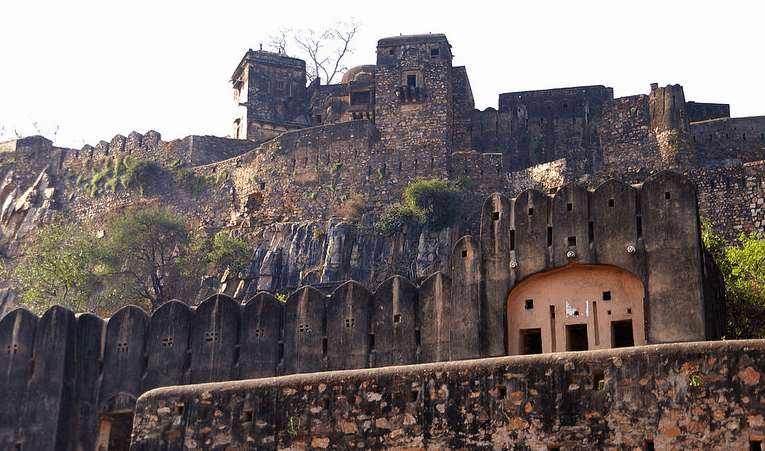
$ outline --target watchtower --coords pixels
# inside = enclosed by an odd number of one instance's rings
[[[377,50],[376,85],[376,103],[375,108],[376,124],[380,130],[383,140],[394,143],[402,148],[428,144],[438,147],[448,147],[451,142],[452,121],[453,117],[452,99],[453,89],[451,47],[444,34],[428,34],[386,38],[379,40]]]
[[[235,93],[234,98],[239,108],[239,112],[234,122],[235,130],[234,137],[238,139],[247,139],[260,142],[270,139],[284,132],[305,127],[309,124],[306,117],[307,90],[306,85],[306,66],[304,61],[284,55],[262,50],[254,51],[250,49],[245,55],[231,77]]]

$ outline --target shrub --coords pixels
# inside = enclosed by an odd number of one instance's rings
[[[341,198],[342,203],[339,210],[339,214],[345,219],[349,221],[359,221],[366,210],[366,200],[362,195],[352,191],[350,196],[343,195]]]
[[[441,179],[431,179],[418,181],[410,184],[405,190],[405,197],[406,203],[416,215],[422,224],[432,229],[440,229],[451,225],[459,214],[458,190],[449,181]]]
[[[416,220],[417,216],[409,205],[389,205],[379,217],[374,226],[375,232],[381,235],[388,236],[392,236],[401,232],[406,224]]]

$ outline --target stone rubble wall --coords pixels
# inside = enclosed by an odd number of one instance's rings
[[[212,449],[316,450],[333,449],[439,449],[514,450],[561,449],[565,450],[708,449],[731,451],[758,449],[765,438],[763,415],[765,392],[765,341],[756,340],[658,345],[614,350],[551,354],[302,375],[229,384],[207,384],[184,387],[169,387],[150,391],[138,399],[131,450]]]

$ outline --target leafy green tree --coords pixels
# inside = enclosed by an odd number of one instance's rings
[[[110,235],[110,259],[113,275],[126,281],[127,296],[135,303],[148,302],[152,311],[173,297],[169,288],[169,280],[180,275],[182,271],[181,263],[188,251],[189,231],[182,218],[167,207],[138,205],[127,208],[122,212],[114,215],[110,218],[108,228]]]
[[[447,180],[442,179],[419,180],[409,184],[405,190],[405,198],[406,202],[424,225],[433,229],[440,229],[451,225],[459,214],[459,198],[457,188]]]
[[[23,255],[7,276],[20,290],[19,295],[24,306],[40,315],[52,305],[59,304],[77,312],[92,310],[96,307],[95,293],[98,286],[101,268],[99,264],[103,255],[103,248],[84,227],[62,218],[38,229],[33,239],[23,246]]]
[[[757,231],[748,234],[742,233],[738,239],[738,245],[730,245],[712,231],[712,223],[702,218],[702,242],[713,258],[724,277],[726,296],[727,328],[726,338],[765,338],[765,240]]]

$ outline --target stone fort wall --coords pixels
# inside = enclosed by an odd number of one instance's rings
[[[713,449],[723,451],[759,450],[765,439],[763,416],[765,342],[758,340],[662,345],[615,350],[504,358],[290,376],[284,378],[156,389],[138,399],[132,449],[137,450],[167,450],[188,447],[231,449],[364,449],[589,450],[636,450]]]
[[[514,200],[498,194],[487,199],[481,213],[481,238],[465,237],[454,246],[450,276],[437,272],[418,286],[400,277],[391,278],[371,292],[357,282],[346,282],[327,296],[312,287],[299,288],[283,303],[268,293],[260,293],[243,305],[224,295],[213,296],[194,309],[178,301],[169,302],[151,315],[134,306],[125,307],[107,320],[54,306],[40,318],[24,309],[14,310],[0,321],[0,367],[7,368],[4,381],[0,444],[5,448],[21,442],[25,449],[93,448],[104,418],[113,419],[133,411],[137,397],[155,387],[257,378],[302,373],[481,358],[507,355],[505,317],[509,293],[516,284],[534,274],[575,265],[605,265],[625,269],[644,283],[647,343],[711,339],[722,334],[719,306],[710,287],[701,281],[701,266],[706,264],[700,249],[694,188],[684,177],[666,172],[653,177],[637,188],[614,180],[591,192],[578,185],[566,185],[553,196],[530,189]],[[684,311],[682,318],[670,312]]]

